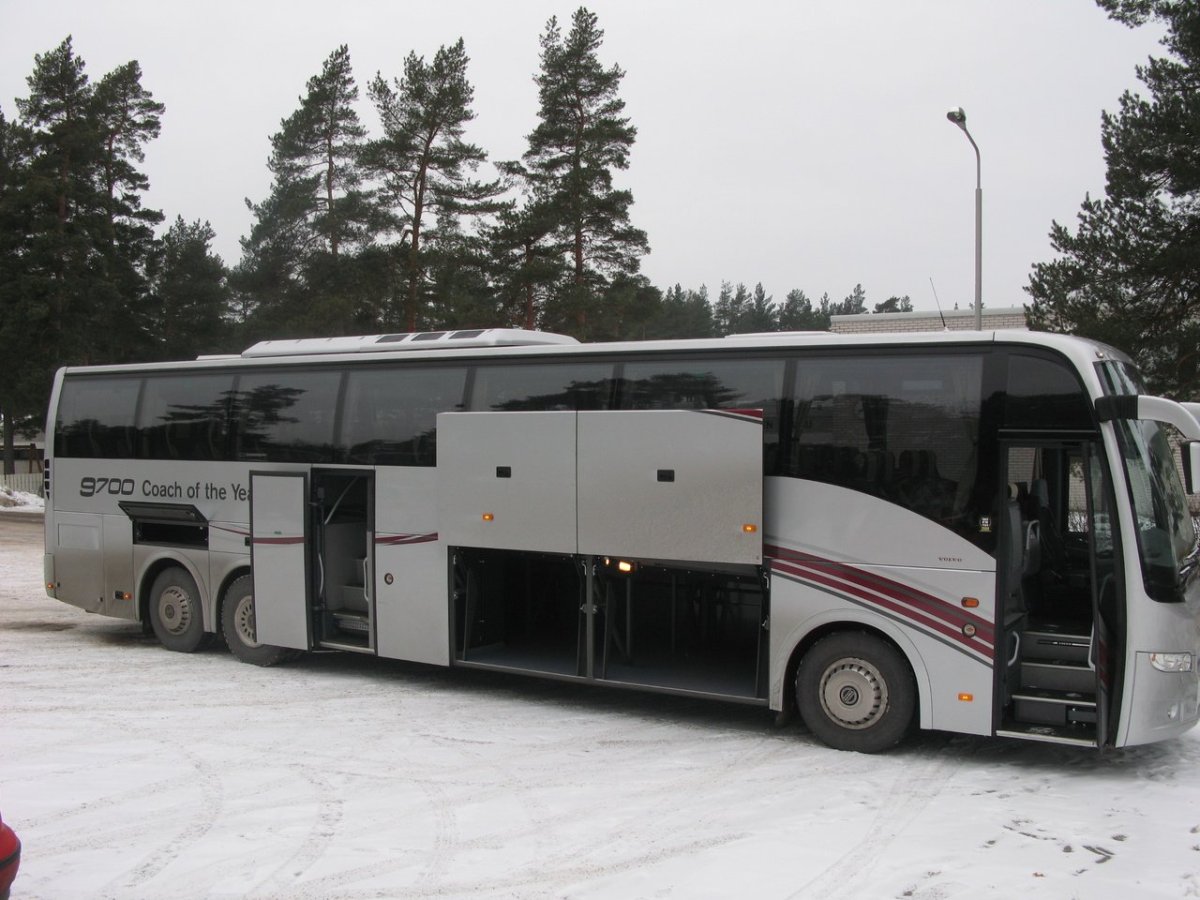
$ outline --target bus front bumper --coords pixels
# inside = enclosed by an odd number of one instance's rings
[[[1190,653],[1162,653],[1138,652],[1135,656],[1133,694],[1135,699],[1125,745],[1143,744],[1170,738],[1184,733],[1200,721],[1200,673],[1197,659]]]

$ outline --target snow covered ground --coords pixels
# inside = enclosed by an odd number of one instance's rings
[[[4,485],[0,485],[0,511],[19,513],[42,513],[44,509],[44,500],[36,494],[12,489]]]
[[[334,898],[446,897],[1069,898],[1200,897],[1200,733],[1159,745],[1106,754],[1027,743],[924,734],[890,755],[871,757],[826,750],[796,724],[776,728],[763,710],[333,655],[310,656],[288,666],[265,670],[240,664],[221,649],[186,655],[167,652],[135,625],[92,617],[43,596],[39,522],[0,522],[0,809],[22,838],[25,853],[13,898]]]

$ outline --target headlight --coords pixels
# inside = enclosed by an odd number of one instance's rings
[[[1159,671],[1167,673],[1179,673],[1193,671],[1193,656],[1189,653],[1169,653],[1155,652],[1150,654],[1150,661],[1153,667]]]

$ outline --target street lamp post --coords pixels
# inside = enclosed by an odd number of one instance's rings
[[[979,148],[967,128],[965,111],[960,107],[947,112],[947,119],[961,129],[969,141],[975,152],[977,165],[977,182],[975,195],[975,330],[982,330],[982,208],[981,163]]]

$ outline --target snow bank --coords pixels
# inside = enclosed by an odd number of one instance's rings
[[[44,499],[35,494],[16,490],[0,484],[0,509],[16,512],[29,512],[40,513],[44,511],[45,504]]]

